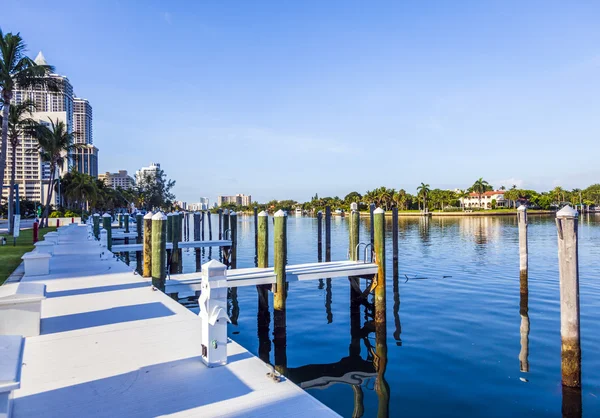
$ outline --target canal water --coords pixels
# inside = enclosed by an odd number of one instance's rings
[[[600,417],[600,215],[585,215],[580,218],[579,236],[582,369],[582,393],[563,392],[561,384],[559,288],[557,261],[557,235],[554,217],[529,215],[529,266],[528,293],[520,293],[517,217],[435,217],[430,219],[401,217],[399,221],[399,264],[397,278],[393,274],[391,250],[391,217],[387,221],[387,324],[378,345],[368,306],[361,306],[359,315],[350,313],[350,288],[347,278],[290,283],[287,301],[287,340],[285,374],[312,395],[344,417],[360,416],[455,417],[506,417],[511,416],[552,417],[577,416],[581,408],[585,417]],[[272,298],[267,333],[258,311],[256,287],[238,288],[230,310],[234,324],[229,326],[229,336],[255,354],[274,365]],[[290,216],[288,220],[288,264],[317,261],[317,222],[315,218]],[[253,216],[238,216],[238,267],[253,267],[255,262]],[[332,219],[332,260],[346,260],[348,253],[348,219],[336,217]],[[194,250],[184,252],[184,272],[196,271]],[[369,218],[362,218],[360,240],[369,242]],[[216,236],[217,216],[213,215],[213,240]],[[202,261],[207,261],[210,252],[204,249]],[[213,249],[210,256],[217,259],[219,250]],[[271,241],[270,266],[273,254]]]

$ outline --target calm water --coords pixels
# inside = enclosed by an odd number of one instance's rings
[[[399,218],[399,278],[393,278],[391,250],[391,219],[387,219],[387,333],[387,365],[384,376],[389,386],[389,400],[377,390],[375,369],[379,359],[376,349],[374,328],[369,326],[369,311],[361,306],[358,324],[356,313],[351,323],[348,279],[291,283],[287,300],[287,375],[312,395],[343,416],[384,416],[387,402],[390,416],[475,416],[496,417],[519,416],[544,417],[560,416],[563,405],[560,368],[560,327],[556,229],[553,216],[529,216],[529,292],[527,300],[520,293],[517,225],[514,217],[416,218]],[[598,321],[600,302],[600,214],[580,218],[580,285],[583,387],[581,393],[583,417],[600,417],[600,328]],[[254,287],[238,288],[236,310],[232,313],[237,324],[229,326],[229,335],[249,350],[274,365],[273,322],[259,340],[257,321],[257,292]],[[288,263],[317,261],[317,219],[290,217],[288,221]],[[239,216],[238,267],[254,267],[254,218]],[[332,260],[346,259],[348,248],[347,219],[333,218],[332,223]],[[184,272],[195,271],[194,251],[184,254]],[[369,241],[369,219],[361,219],[361,241]],[[566,396],[565,407],[570,411],[578,406]],[[213,250],[212,257],[218,257],[218,250]],[[210,255],[206,249],[203,261]],[[217,219],[213,216],[213,230]]]

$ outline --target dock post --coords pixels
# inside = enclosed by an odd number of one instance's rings
[[[269,337],[270,316],[269,307],[269,298],[268,291],[269,285],[257,285],[258,300],[257,323],[257,331],[259,339],[259,357],[264,361],[268,363],[270,360],[271,343]],[[257,216],[257,268],[268,268],[268,213],[262,210]]]
[[[206,212],[206,216],[208,220],[208,230],[209,240],[212,240],[212,234],[211,217],[212,215],[209,209]],[[203,216],[203,226],[204,224],[204,214]],[[204,239],[204,234],[202,237],[203,241]],[[203,229],[204,231],[204,228]]]
[[[397,276],[398,268],[398,238],[399,240],[398,231],[398,208],[393,206],[392,211],[392,239],[393,271]]]
[[[180,260],[179,253],[179,243],[181,240],[181,218],[179,212],[174,212],[171,217],[172,221],[172,237],[171,235],[172,247],[170,261],[170,266],[169,270],[172,275],[178,273]]]
[[[172,240],[173,217],[174,213],[169,212],[166,216],[167,216],[166,227],[166,238],[167,242],[171,242]]]
[[[129,230],[129,214],[125,214],[123,215],[123,219],[125,231],[127,233],[131,232]]]
[[[527,276],[528,270],[528,252],[527,233],[528,225],[527,214],[527,210],[525,205],[521,205],[517,210],[518,227],[519,235],[519,249],[520,271],[520,275],[523,276],[523,275]]]
[[[375,323],[385,323],[386,319],[386,312],[385,308],[386,304],[386,285],[385,256],[385,212],[382,208],[378,208],[373,211],[374,217],[374,222],[373,226],[374,236],[374,247],[376,262],[378,266],[377,280],[377,284],[375,288]]]
[[[123,228],[123,215],[124,214],[120,213],[118,215],[118,228],[121,229]]]
[[[106,238],[107,236],[107,248],[110,252],[111,251],[112,247],[112,218],[110,214],[106,213],[105,212],[102,216],[103,226],[107,233]]]
[[[581,388],[581,359],[580,334],[579,272],[578,267],[578,212],[570,206],[566,206],[556,214],[556,221],[558,233],[558,253],[560,284],[561,332],[562,383],[564,386]]]
[[[356,248],[360,241],[359,231],[360,225],[360,215],[358,211],[358,206],[356,203],[352,203],[351,208],[349,224],[349,259],[352,261],[359,261],[356,252]],[[349,277],[350,285],[350,299],[351,313],[359,309],[358,299],[361,293],[360,290],[360,277]]]
[[[153,214],[151,210],[143,217],[143,227],[144,231],[143,238],[143,249],[142,253],[143,259],[143,263],[142,276],[147,278],[152,276],[152,220]]]
[[[136,214],[136,222],[137,242],[138,244],[142,243],[143,231],[143,216],[141,213],[137,213],[139,214]]]
[[[218,229],[219,233],[218,234],[219,240],[222,240],[223,238],[223,224],[222,226],[223,218],[223,210],[219,208],[218,211]]]
[[[276,286],[273,299],[274,307],[274,332],[275,354],[275,368],[284,375],[287,368],[286,341],[286,300],[287,292],[286,271],[287,249],[287,216],[283,210],[279,210],[274,215],[274,272],[276,275]]]
[[[210,217],[210,212],[207,213],[203,211],[199,214],[199,233],[198,240],[200,240],[204,241],[205,235],[205,215],[209,215]],[[210,227],[210,221],[209,223],[209,229]],[[209,230],[209,234],[210,236],[210,232]]]
[[[166,270],[166,253],[167,231],[167,217],[162,212],[158,212],[152,216],[152,258],[152,283],[154,287],[164,292],[165,288]]]
[[[256,251],[258,251],[258,212],[257,207],[255,207],[253,208],[254,224],[255,246]]]
[[[331,261],[331,211],[330,206],[326,206],[325,215],[325,261],[327,262]]]
[[[369,207],[370,213],[370,242],[373,247],[374,245],[374,216],[375,204],[373,203],[371,203]]]
[[[193,215],[194,229],[193,228],[194,234],[194,241],[199,241],[200,239],[200,231],[201,227],[200,223],[201,221],[201,215],[199,212],[195,212]]]
[[[230,216],[229,211],[228,209],[224,209],[223,212],[223,219],[222,223],[223,231],[223,239],[227,239],[227,237],[225,234],[225,233],[229,228],[230,230]]]
[[[257,216],[258,219],[257,224],[258,230],[258,234],[257,238],[258,242],[257,255],[258,253],[258,267],[263,268],[268,267],[268,213],[265,211],[261,211]]]
[[[230,217],[231,243],[232,241],[231,249],[230,262],[232,270],[233,269],[237,268],[237,213],[232,210],[229,215]]]
[[[318,262],[322,262],[322,218],[323,214],[322,211],[318,211],[317,216],[317,232],[318,238],[317,236],[318,256]]]
[[[100,236],[100,215],[97,213],[95,213],[92,218],[93,218],[93,232],[96,239],[97,240],[99,240]]]

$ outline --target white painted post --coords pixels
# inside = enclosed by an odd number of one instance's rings
[[[578,212],[570,206],[566,206],[557,213],[556,221],[558,232],[558,258],[559,262],[561,330],[562,384],[571,387],[581,388],[581,359],[580,334],[579,272],[578,267]]]
[[[528,268],[528,254],[527,231],[528,225],[527,214],[527,210],[525,205],[521,205],[517,210],[518,225],[519,235],[519,247],[520,267],[520,271],[521,275],[527,274]]]
[[[209,367],[221,366],[227,364],[227,322],[230,322],[227,312],[227,282],[226,271],[227,267],[223,264],[215,260],[211,260],[202,266],[202,273],[201,294],[199,300],[199,305],[200,309],[199,316],[202,320],[202,336],[201,340],[202,358],[203,362]]]

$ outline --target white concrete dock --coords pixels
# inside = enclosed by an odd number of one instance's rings
[[[104,261],[100,257],[101,249],[97,242],[87,240],[86,227],[71,227],[70,233],[60,236],[50,263],[50,276],[23,277],[22,282],[38,282],[46,285],[46,300],[42,302],[41,335],[26,338],[21,375],[21,387],[14,392],[13,417],[148,417],[161,416],[194,417],[262,417],[269,416],[302,417],[332,417],[338,415],[288,380],[278,383],[267,377],[270,367],[232,340],[228,344],[228,365],[209,369],[201,362],[201,319],[163,293],[153,289],[148,281],[114,258]]]

